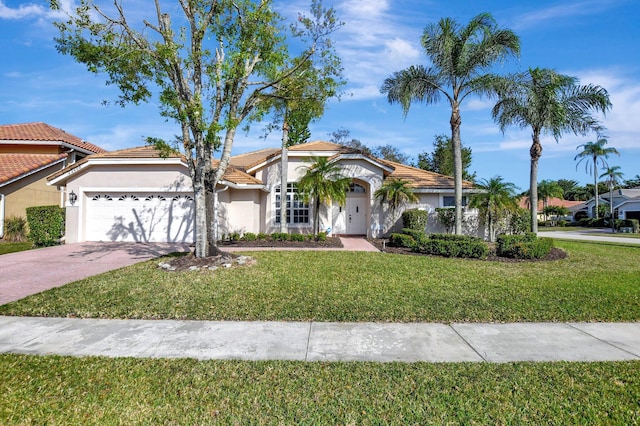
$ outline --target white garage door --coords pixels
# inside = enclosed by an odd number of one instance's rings
[[[192,195],[170,193],[134,194],[110,192],[87,194],[87,200],[85,226],[85,241],[92,241],[167,242],[194,242],[194,204]]]

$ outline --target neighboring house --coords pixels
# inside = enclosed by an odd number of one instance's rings
[[[177,154],[162,159],[153,147],[140,147],[90,156],[49,177],[49,185],[64,187],[67,192],[77,194],[77,202],[67,204],[66,241],[150,241],[190,242],[194,240],[194,205],[191,181],[184,157]],[[290,233],[311,233],[313,229],[313,207],[299,197],[296,184],[307,169],[313,157],[326,157],[340,166],[343,175],[353,179],[344,206],[331,203],[320,207],[320,229],[339,235],[381,236],[401,227],[399,211],[393,215],[375,199],[374,194],[386,179],[399,178],[408,180],[420,198],[420,202],[411,206],[434,212],[435,208],[453,205],[454,188],[453,178],[376,158],[337,144],[319,141],[290,147],[288,156],[287,215]],[[217,209],[219,237],[234,232],[272,233],[280,230],[280,179],[281,149],[271,148],[234,156],[216,191],[219,202]],[[474,191],[472,182],[464,182],[463,191],[467,194]]]
[[[614,217],[621,219],[636,219],[640,220],[640,188],[633,188],[631,189],[618,189],[613,192],[613,197]],[[595,217],[595,197],[586,202],[589,217]],[[610,206],[610,194],[607,190],[607,192],[600,194],[598,203],[604,205]]]
[[[570,211],[570,215],[562,219],[566,220],[571,220],[574,214],[578,211],[586,209],[586,205],[584,201],[576,201],[566,200],[554,197],[550,197],[547,201],[547,207],[555,206],[560,207],[565,207]],[[531,206],[529,196],[524,196],[519,199],[518,202],[519,207],[529,210]],[[545,220],[544,209],[544,200],[538,200],[537,214],[540,221]]]
[[[46,177],[55,172],[80,159],[92,154],[105,152],[102,148],[87,142],[62,130],[43,123],[28,123],[24,124],[0,125],[0,238],[3,234],[5,218],[16,216],[26,218],[26,208],[41,205],[61,205],[63,201],[61,192],[47,184]]]

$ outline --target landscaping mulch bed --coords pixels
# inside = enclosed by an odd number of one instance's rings
[[[212,256],[205,258],[196,258],[193,253],[175,257],[159,264],[159,267],[171,272],[175,272],[190,270],[207,270],[212,271],[218,268],[225,268],[241,266],[253,266],[257,262],[253,258],[232,253],[225,252],[226,247],[242,248],[245,247],[249,250],[256,247],[291,248],[342,248],[343,246],[339,238],[332,237],[322,241],[287,241],[267,240],[223,242],[218,247],[223,252],[216,256]]]
[[[325,241],[314,241],[310,240],[300,241],[289,241],[267,240],[244,241],[240,240],[236,241],[228,241],[221,243],[219,247],[224,251],[225,247],[244,247],[248,248],[257,247],[292,248],[342,248],[343,246],[339,238],[337,237],[327,237]]]

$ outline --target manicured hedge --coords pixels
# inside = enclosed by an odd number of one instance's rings
[[[535,233],[528,233],[524,235],[500,235],[497,239],[496,252],[498,256],[522,259],[541,259],[548,255],[553,247],[553,240],[549,238],[538,238]]]
[[[410,209],[403,212],[402,214],[403,228],[411,229],[411,230],[424,232],[426,228],[428,219],[428,212],[425,210],[414,209]]]
[[[416,244],[416,240],[411,235],[405,234],[394,233],[390,235],[389,240],[390,244],[397,247],[401,247],[412,248]]]
[[[65,218],[64,209],[54,204],[49,206],[40,206],[30,207],[26,209],[28,227],[29,229],[29,238],[37,247],[50,246],[59,244],[60,240],[64,233],[64,222]]]
[[[418,240],[414,247],[414,251],[425,254],[436,255],[448,257],[475,258],[486,258],[489,253],[489,246],[481,239],[476,237],[460,235],[446,234],[431,234],[429,238]]]

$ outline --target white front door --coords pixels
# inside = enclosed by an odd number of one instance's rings
[[[367,231],[367,222],[366,218],[367,206],[367,197],[365,196],[348,194],[346,201],[346,206],[345,211],[346,215],[345,219],[346,225],[346,235],[366,235]]]

